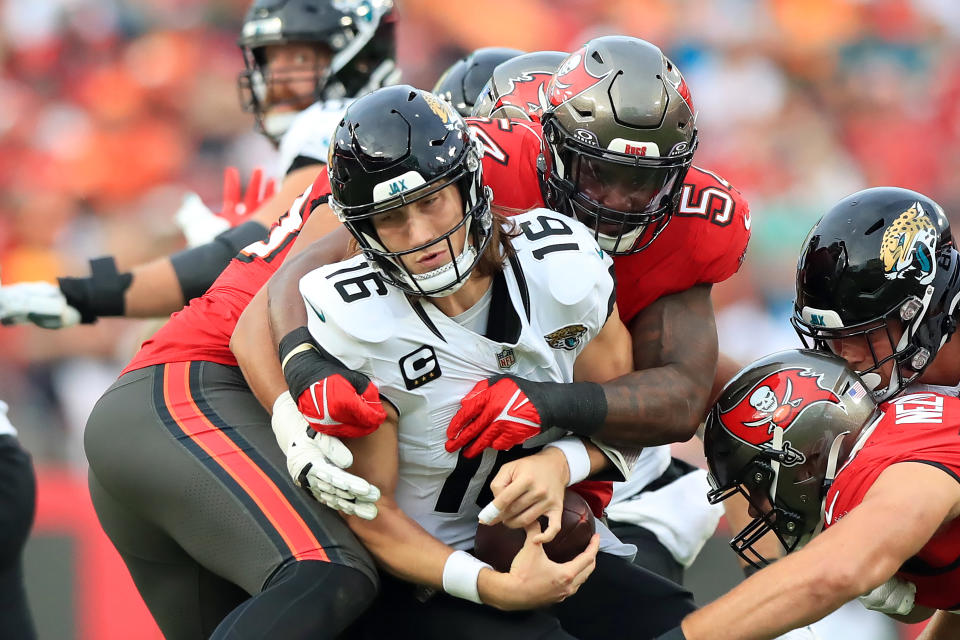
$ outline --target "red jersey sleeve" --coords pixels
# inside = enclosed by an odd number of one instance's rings
[[[146,341],[123,373],[155,364],[203,360],[236,367],[237,362],[229,346],[230,339],[242,312],[263,285],[283,262],[304,224],[315,207],[326,200],[330,192],[326,168],[324,167],[311,187],[298,197],[289,210],[273,224],[266,239],[245,247],[230,263],[204,295],[193,300],[179,312],[174,313],[165,325]]]
[[[661,297],[686,290],[696,285],[719,283],[736,273],[743,261],[750,235],[750,217],[748,205],[740,192],[713,172],[691,166],[682,188],[679,206],[662,232],[647,248],[635,254],[614,257],[618,285],[617,300],[621,317],[625,323],[633,319],[635,315]]]
[[[493,190],[494,206],[510,215],[523,212],[543,206],[536,163],[542,147],[541,129],[538,123],[516,120],[468,118],[467,121],[472,132],[476,134],[484,148],[483,165],[484,183]]]
[[[932,465],[960,483],[960,399],[932,392],[919,391],[901,396],[883,405],[883,416],[860,437],[851,457],[841,469],[826,495],[824,518],[825,527],[833,526],[860,505],[879,476],[892,465],[907,462]],[[960,520],[956,519],[941,527],[916,555],[903,565],[896,575],[917,585],[917,604],[942,609],[955,609],[960,606]]]

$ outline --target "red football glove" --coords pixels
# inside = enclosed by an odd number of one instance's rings
[[[224,172],[223,193],[223,208],[217,215],[227,221],[232,228],[244,223],[262,203],[271,197],[275,191],[275,181],[269,177],[261,190],[261,183],[263,179],[263,170],[259,166],[253,170],[245,194],[241,188],[239,172],[236,167],[227,167]]]
[[[297,406],[309,424],[318,432],[338,437],[356,438],[368,435],[377,429],[386,418],[386,413],[381,403],[377,387],[367,378],[361,374],[344,370],[344,374],[335,373],[311,384],[297,397]],[[366,385],[362,393],[357,391],[365,381]],[[355,379],[349,381],[345,375]]]
[[[518,383],[520,379],[507,376],[496,376],[480,382],[462,399],[460,409],[453,418],[447,430],[446,451],[453,452],[465,446],[464,454],[468,457],[475,457],[488,447],[503,450],[509,449],[540,433],[542,424],[541,413]]]

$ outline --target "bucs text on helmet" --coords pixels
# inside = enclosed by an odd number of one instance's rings
[[[621,36],[607,36],[594,39],[562,61],[547,89],[548,106],[542,117],[545,150],[540,159],[541,184],[547,206],[576,217],[593,229],[601,247],[612,255],[635,253],[647,247],[665,227],[679,202],[683,180],[691,164],[697,143],[696,112],[686,83],[676,66],[655,45],[639,39]]]
[[[463,117],[470,116],[481,91],[497,66],[523,53],[517,49],[494,47],[487,47],[478,49],[454,63],[443,73],[432,90],[434,94],[450,102]]]
[[[276,142],[284,133],[297,113],[318,100],[350,99],[396,81],[400,75],[395,64],[395,17],[393,0],[255,0],[245,18],[238,43],[243,51],[246,69],[239,75],[238,85],[244,110],[254,113],[258,129]],[[322,49],[326,55],[318,56],[314,69],[278,68],[267,65],[266,46],[287,44],[310,44]],[[295,95],[284,86],[303,79],[309,73],[313,90],[307,95]],[[271,110],[281,105],[291,107],[272,114]]]
[[[547,87],[557,69],[569,54],[555,51],[539,51],[521,55],[500,64],[496,67],[477,99],[472,113],[474,117],[530,120],[539,121],[543,111],[548,105],[546,94]]]
[[[369,264],[387,282],[408,294],[439,297],[451,294],[464,284],[490,240],[492,231],[491,192],[482,182],[482,146],[450,104],[427,92],[404,84],[380,89],[359,99],[350,106],[334,133],[328,167],[331,186],[330,206],[356,239]],[[377,216],[394,210],[431,195],[450,185],[457,185],[464,207],[463,219],[447,232],[423,245],[392,253],[380,241],[372,220]],[[402,256],[418,252],[439,242],[446,242],[452,261],[426,274],[414,274],[403,264]],[[452,237],[461,228],[467,229],[463,249],[453,247]]]
[[[709,503],[716,504],[737,493],[744,495],[758,515],[729,542],[733,550],[752,566],[761,567],[770,562],[753,546],[772,530],[788,553],[800,547],[821,530],[825,493],[863,428],[873,422],[877,407],[859,377],[837,356],[811,350],[790,350],[768,356],[745,367],[724,387],[706,422],[704,445],[712,490],[708,494]]]
[[[891,397],[919,377],[956,329],[956,310],[960,288],[960,265],[948,221],[941,207],[927,196],[903,188],[879,187],[860,191],[840,201],[815,225],[806,241],[798,263],[793,324],[805,345],[821,350],[833,350],[843,355],[845,349],[871,356],[869,361],[851,363],[871,388],[877,401]],[[889,374],[889,382],[883,387],[884,374]]]

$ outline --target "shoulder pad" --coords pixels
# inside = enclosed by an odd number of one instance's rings
[[[409,306],[401,293],[383,282],[367,264],[363,256],[356,256],[346,261],[324,266],[307,274],[300,280],[300,291],[307,305],[311,331],[322,345],[322,334],[328,331],[341,332],[359,342],[370,343],[384,342],[392,336],[398,319],[410,313]]]
[[[349,103],[345,101],[333,100],[325,102],[317,102],[298,114],[280,141],[279,152],[280,158],[279,175],[285,175],[298,157],[310,158],[321,164],[326,164],[331,137],[342,118]]]
[[[582,302],[599,286],[608,291],[613,287],[610,271],[612,261],[597,244],[593,234],[588,228],[578,221],[548,209],[540,208],[512,217],[520,233],[514,240],[514,245],[526,269],[536,278],[543,278],[552,297],[563,305],[574,306]]]

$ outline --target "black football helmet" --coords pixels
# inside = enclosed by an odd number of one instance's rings
[[[490,241],[492,231],[491,190],[482,184],[482,146],[452,105],[428,92],[404,84],[380,89],[352,103],[334,133],[328,167],[331,186],[331,208],[356,239],[367,260],[386,282],[412,295],[441,297],[453,293],[464,283]],[[426,244],[402,251],[391,252],[381,243],[373,223],[375,217],[430,195],[450,185],[457,185],[464,204],[464,218],[449,231]],[[402,263],[401,256],[416,252],[444,240],[450,255],[455,257],[451,262],[426,274],[414,274]],[[464,248],[459,252],[453,247],[451,237],[463,226],[467,230]]]
[[[846,367],[842,358],[811,350],[790,350],[762,358],[743,369],[724,387],[706,422],[704,445],[712,490],[708,494],[709,503],[716,504],[737,493],[744,495],[758,515],[730,541],[732,549],[755,568],[769,563],[753,546],[772,530],[788,553],[800,547],[821,530],[825,493],[863,428],[874,422],[877,407],[860,378]]]
[[[805,345],[828,351],[831,341],[859,336],[869,346],[874,365],[858,372],[872,388],[877,401],[891,397],[919,377],[956,329],[956,310],[960,288],[960,264],[947,218],[939,204],[922,194],[902,188],[880,187],[861,191],[841,200],[816,224],[807,239],[798,263],[795,306],[792,322]],[[879,389],[880,375],[875,372],[892,359],[893,365],[889,385]],[[871,334],[890,342],[891,355],[878,357]],[[903,331],[897,340],[893,327]]]
[[[556,70],[569,54],[555,51],[539,51],[518,56],[497,66],[482,91],[471,114],[476,117],[526,120],[539,121],[543,111],[547,106],[546,89]]]
[[[488,47],[478,49],[454,63],[443,73],[432,90],[434,94],[450,102],[463,117],[470,116],[478,97],[497,66],[502,63],[524,53],[518,49],[495,47]]]
[[[635,253],[647,247],[665,227],[679,202],[683,181],[692,161],[697,142],[696,115],[688,86],[676,66],[654,44],[635,38],[622,36],[607,36],[593,39],[562,62],[547,89],[549,105],[541,118],[546,146],[539,163],[544,200],[549,207],[577,218],[595,231],[599,245],[611,255]]]
[[[290,80],[290,70],[267,67],[264,46],[292,43],[312,43],[326,48],[331,56],[329,67],[314,69],[314,88],[311,96],[296,96],[295,101],[305,107],[318,100],[350,99],[396,81],[400,75],[395,64],[395,17],[393,0],[254,0],[245,18],[238,43],[243,52],[246,68],[237,79],[244,110],[254,113],[258,128],[276,143],[297,113],[289,112],[269,118],[270,102],[267,89],[270,83],[281,83]]]

